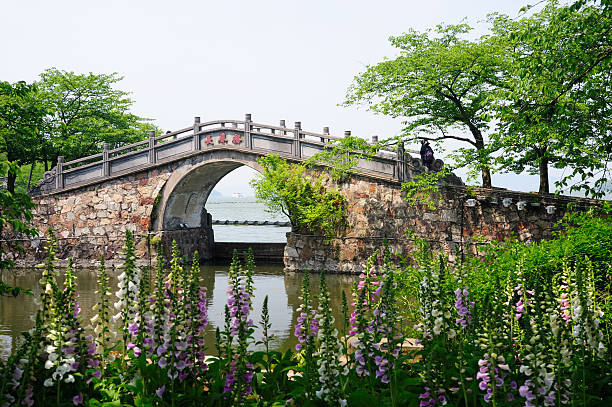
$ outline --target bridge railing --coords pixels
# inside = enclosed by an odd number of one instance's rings
[[[147,140],[111,149],[106,143],[101,153],[66,162],[59,156],[57,166],[45,174],[37,189],[32,193],[54,193],[66,189],[102,181],[107,178],[131,173],[213,149],[235,149],[256,152],[261,154],[274,153],[289,159],[300,160],[306,159],[325,149],[330,144],[342,138],[329,134],[329,128],[325,127],[322,134],[302,130],[300,122],[296,122],[293,128],[287,126],[283,119],[278,126],[252,122],[250,114],[246,114],[245,120],[219,120],[200,122],[200,118],[196,117],[192,126],[156,136],[152,131]],[[402,144],[397,144],[397,151],[380,151],[370,160],[359,159],[356,170],[370,176],[401,182],[410,177],[411,171],[410,167],[418,166],[418,162],[405,151]]]

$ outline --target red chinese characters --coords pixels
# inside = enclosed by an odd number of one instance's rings
[[[232,138],[232,143],[235,144],[241,144],[242,140],[241,139],[241,135],[237,134],[234,134]]]
[[[213,145],[214,143],[212,137],[209,135],[206,136],[204,141],[206,145]]]
[[[225,133],[222,133],[219,135],[218,144],[227,143],[228,141]]]

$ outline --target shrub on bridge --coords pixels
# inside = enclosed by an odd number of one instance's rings
[[[337,235],[346,226],[347,212],[347,206],[345,198],[339,191],[325,187],[321,176],[317,176],[312,172],[307,172],[307,168],[303,165],[290,163],[276,155],[268,155],[258,159],[258,163],[263,167],[263,173],[252,182],[257,199],[265,204],[270,212],[284,213],[290,220],[293,228],[296,232],[321,234],[330,237]]]

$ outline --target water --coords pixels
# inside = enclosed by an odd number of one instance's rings
[[[269,308],[273,337],[271,344],[272,349],[287,350],[298,342],[293,335],[294,325],[298,316],[296,310],[300,304],[299,298],[303,274],[294,273],[284,274],[280,265],[270,266],[258,265],[254,277],[255,295],[251,317],[255,323],[259,325],[264,296],[269,295]],[[20,332],[28,330],[34,325],[30,317],[34,315],[37,309],[33,297],[21,295],[17,298],[9,297],[0,297],[0,358],[6,359],[21,341]],[[204,265],[200,276],[202,285],[207,288],[208,308],[210,322],[205,333],[205,337],[209,354],[215,354],[215,337],[214,332],[216,327],[223,328],[224,318],[223,312],[227,299],[226,289],[227,283],[227,267],[219,265]],[[94,270],[80,270],[76,272],[77,280],[78,301],[82,309],[82,319],[84,327],[89,324],[89,319],[93,316],[92,307],[99,299],[95,293],[97,289],[96,274]],[[346,275],[327,275],[326,280],[330,291],[337,329],[342,333],[341,290],[350,298],[350,289],[357,277]],[[3,280],[11,285],[16,285],[31,289],[37,297],[41,291],[37,284],[42,273],[38,270],[22,271],[18,274],[4,272]],[[311,275],[311,286],[313,294],[319,294],[319,275]],[[116,291],[117,272],[112,272],[110,280],[112,292]],[[261,332],[258,327],[254,336],[256,340],[261,340]]]
[[[267,266],[258,265],[254,276],[255,288],[254,309],[251,316],[255,323],[259,323],[264,297],[269,295],[269,308],[273,337],[271,344],[272,348],[283,351],[295,345],[297,340],[293,335],[293,327],[297,319],[296,310],[299,305],[298,297],[300,293],[302,274],[283,274],[282,265]],[[33,325],[31,318],[37,310],[33,297],[21,295],[17,298],[7,297],[0,297],[0,358],[6,359],[21,340],[20,332],[29,330]],[[201,280],[203,286],[207,288],[208,308],[210,323],[205,334],[209,354],[214,354],[215,328],[222,327],[224,320],[223,312],[226,303],[227,264],[202,265]],[[205,207],[215,220],[288,221],[287,216],[266,212],[264,205],[255,201],[254,197],[234,198],[217,196],[209,198]],[[290,231],[290,227],[213,225],[215,241],[224,242],[286,242],[286,233]],[[77,275],[77,285],[84,326],[89,324],[89,319],[93,316],[91,308],[97,301],[95,293],[97,287],[95,270],[78,270]],[[327,275],[327,281],[338,330],[342,332],[341,290],[350,298],[350,288],[355,280],[354,276],[340,275]],[[40,291],[38,284],[40,277],[40,271],[31,270],[17,274],[5,272],[2,279],[11,285],[29,288],[37,295]],[[319,276],[314,274],[311,278],[312,294],[318,294]],[[116,287],[116,273],[111,273],[111,286]],[[259,341],[262,333],[258,328],[254,338]]]
[[[237,198],[223,197],[210,197],[206,204],[206,209],[212,216],[213,220],[264,221],[274,221],[289,222],[288,218],[285,215],[266,212],[265,207],[262,203],[256,202],[254,197]],[[286,242],[286,233],[290,231],[291,227],[284,227],[268,225],[267,226],[213,225],[215,241],[222,242]]]

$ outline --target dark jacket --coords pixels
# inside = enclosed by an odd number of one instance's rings
[[[420,150],[420,154],[423,162],[426,163],[430,163],[434,161],[434,157],[433,150],[429,144],[423,144]]]

